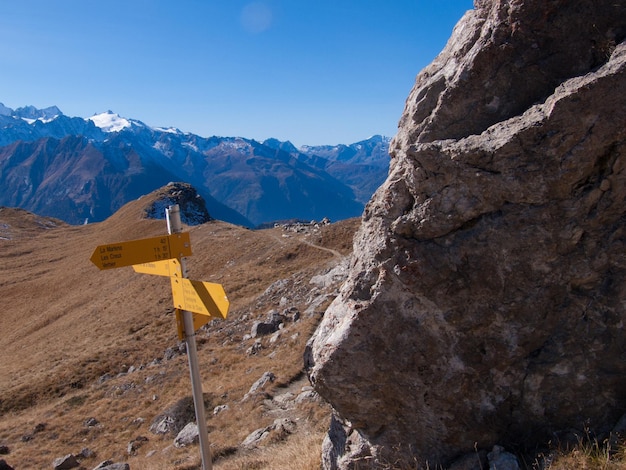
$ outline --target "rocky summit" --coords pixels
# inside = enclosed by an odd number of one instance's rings
[[[419,74],[407,100],[399,130],[391,145],[392,162],[388,179],[368,203],[355,242],[349,276],[309,344],[305,360],[314,389],[332,404],[335,415],[324,446],[323,460],[325,469],[400,467],[422,464],[450,466],[472,452],[513,447],[518,450],[567,439],[567,432],[583,430],[605,439],[626,408],[626,368],[623,327],[626,316],[626,77],[626,3],[609,0],[475,0],[475,8],[460,20],[443,52]]]
[[[179,205],[181,212],[181,221],[185,224],[192,226],[199,225],[213,220],[208,211],[204,200],[194,187],[189,184],[181,182],[170,182],[169,184],[153,192],[147,204],[144,208],[144,213],[146,218],[157,219],[165,219],[166,208],[173,205]]]

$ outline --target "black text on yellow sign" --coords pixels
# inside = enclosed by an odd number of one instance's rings
[[[165,236],[142,239],[98,246],[94,251],[90,259],[99,269],[103,270],[154,262],[176,258],[191,256],[191,245],[188,231]]]

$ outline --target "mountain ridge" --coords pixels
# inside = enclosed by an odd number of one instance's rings
[[[212,217],[250,227],[277,220],[330,218],[336,220],[359,216],[370,196],[386,177],[389,160],[387,151],[389,139],[380,135],[351,145],[295,147],[292,143],[269,139],[263,142],[241,137],[203,137],[173,128],[151,127],[138,120],[125,118],[111,111],[85,118],[65,116],[55,105],[41,110],[30,106],[13,110],[0,103],[0,182],[6,189],[0,200],[1,205],[15,205],[45,215],[53,216],[74,224],[102,220],[130,200],[173,181],[183,181],[193,185],[205,200]],[[67,161],[90,161],[92,166],[78,175]],[[66,147],[68,136],[82,137],[85,143],[79,147]],[[54,144],[47,138],[58,140],[54,153],[42,157],[41,149]],[[33,153],[16,158],[15,152],[31,149]],[[54,185],[54,175],[64,181],[64,187]],[[36,175],[45,175],[41,182]],[[93,172],[94,167],[104,172]]]

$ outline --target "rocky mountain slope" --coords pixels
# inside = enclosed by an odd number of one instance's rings
[[[391,147],[392,161],[389,177],[369,203],[355,241],[353,264],[339,297],[330,306],[308,349],[308,372],[316,390],[334,406],[335,417],[324,445],[324,469],[380,468],[391,464],[412,469],[416,464],[487,468],[485,456],[496,443],[522,451],[552,440],[566,447],[587,431],[599,442],[608,438],[625,411],[626,367],[623,359],[626,275],[625,241],[626,201],[626,4],[612,1],[476,0],[476,9],[464,15],[443,52],[418,75]]]
[[[194,418],[188,414],[191,391],[185,349],[178,340],[169,281],[162,277],[135,273],[130,267],[101,272],[88,260],[97,245],[166,234],[165,221],[149,218],[166,201],[193,202],[186,214],[195,225],[199,207],[189,186],[169,185],[129,203],[104,222],[75,226],[17,209],[0,207],[0,294],[7,308],[0,321],[0,399],[0,456],[15,468],[50,468],[55,460],[70,454],[84,468],[93,468],[103,461],[129,464],[134,470],[155,468],[198,469],[200,456],[197,444],[173,445],[179,429]],[[189,278],[223,284],[232,306],[227,320],[212,322],[197,332],[200,364],[215,469],[262,468],[270,460],[273,468],[292,469],[294,452],[303,468],[318,468],[322,436],[328,425],[329,409],[308,385],[301,360],[305,344],[345,276],[358,219],[323,225],[298,224],[253,231],[216,220],[189,227],[193,254],[188,260]],[[177,426],[158,425],[170,413]]]
[[[56,217],[73,224],[103,220],[126,203],[171,181],[183,181],[193,185],[204,199],[213,217],[246,226],[286,219],[320,220],[325,217],[336,220],[360,215],[367,200],[386,177],[389,160],[387,151],[389,140],[378,136],[347,146],[307,147],[301,151],[289,143],[271,139],[263,143],[244,138],[216,137],[205,138],[175,129],[152,128],[139,121],[122,118],[111,111],[85,119],[65,116],[55,106],[41,111],[31,107],[14,110],[1,106],[0,121],[0,204],[24,208],[40,214]]]

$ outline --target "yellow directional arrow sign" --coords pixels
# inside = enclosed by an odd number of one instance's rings
[[[176,258],[191,256],[191,245],[188,231],[165,236],[142,239],[98,246],[94,251],[90,259],[99,269],[104,270]]]
[[[182,270],[180,262],[176,259],[168,259],[170,260],[156,261],[147,263],[137,264],[132,266],[135,272],[170,277],[182,277]]]
[[[170,277],[175,308],[213,317],[226,318],[229,306],[229,302],[222,285],[218,284],[200,281],[195,281],[184,278],[180,278]]]

